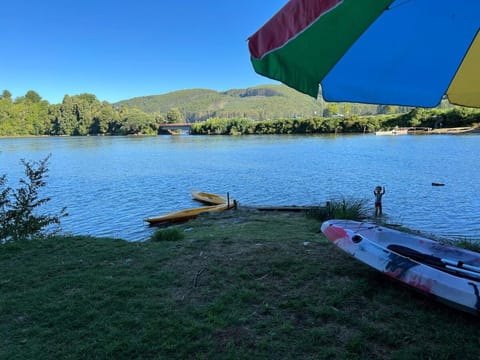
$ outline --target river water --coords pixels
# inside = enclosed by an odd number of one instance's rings
[[[20,158],[37,161],[51,154],[45,195],[52,198],[47,208],[55,211],[66,205],[69,216],[62,220],[62,231],[74,234],[115,237],[133,241],[147,239],[153,230],[143,223],[144,218],[192,207],[200,206],[190,198],[190,189],[229,195],[244,205],[324,205],[327,200],[364,199],[373,208],[373,190],[378,184],[387,187],[383,198],[384,212],[388,221],[442,237],[480,239],[480,179],[478,163],[480,151],[480,137],[475,135],[376,136],[368,134],[349,136],[244,136],[240,137],[218,136],[92,137],[53,137],[0,139],[0,174],[7,174],[9,186],[17,187],[19,178],[24,176]],[[446,186],[432,186],[432,182],[442,183]]]

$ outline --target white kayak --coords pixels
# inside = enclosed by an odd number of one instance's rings
[[[444,245],[434,240],[370,223],[347,220],[330,220],[322,223],[321,230],[326,237],[337,246],[360,261],[381,272],[426,294],[435,296],[439,300],[459,309],[480,315],[480,253],[452,246]]]

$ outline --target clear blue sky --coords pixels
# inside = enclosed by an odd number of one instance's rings
[[[161,94],[177,90],[193,88],[206,88],[221,91],[233,88],[241,88],[274,82],[256,74],[251,66],[246,38],[252,34],[285,4],[288,0],[202,0],[175,1],[171,0],[83,0],[79,1],[63,0],[10,0],[2,3],[0,10],[0,91],[9,90],[14,97],[23,96],[29,90],[33,90],[50,103],[60,103],[65,94],[74,95],[85,93],[95,94],[99,100],[113,102],[139,96]]]

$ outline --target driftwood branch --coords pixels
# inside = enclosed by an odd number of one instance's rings
[[[192,283],[192,287],[191,287],[182,295],[181,300],[182,301],[184,301],[186,296],[192,292],[195,288],[197,288],[199,278],[203,273],[207,271],[207,268],[201,268],[195,275]]]
[[[204,273],[207,269],[208,268],[204,268],[200,270],[196,273],[193,283],[193,288],[196,288],[197,287],[198,279],[202,273]]]

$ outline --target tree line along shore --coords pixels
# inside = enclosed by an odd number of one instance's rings
[[[166,113],[154,112],[145,112],[138,108],[125,105],[118,106],[105,101],[101,102],[93,94],[84,94],[72,96],[66,95],[61,104],[50,104],[33,91],[29,91],[25,96],[13,99],[8,91],[4,91],[0,98],[0,136],[75,136],[98,135],[154,135],[162,133],[161,125],[166,124],[189,122],[179,107],[171,107]],[[324,112],[323,116],[293,116],[259,120],[246,116],[232,116],[222,117],[214,116],[202,121],[191,122],[191,135],[236,135],[259,134],[317,134],[340,133],[371,133],[382,129],[388,130],[400,127],[426,127],[434,129],[463,128],[476,128],[480,123],[480,110],[459,107],[430,109],[414,108],[404,113],[392,113],[365,115],[333,113],[329,111]]]

